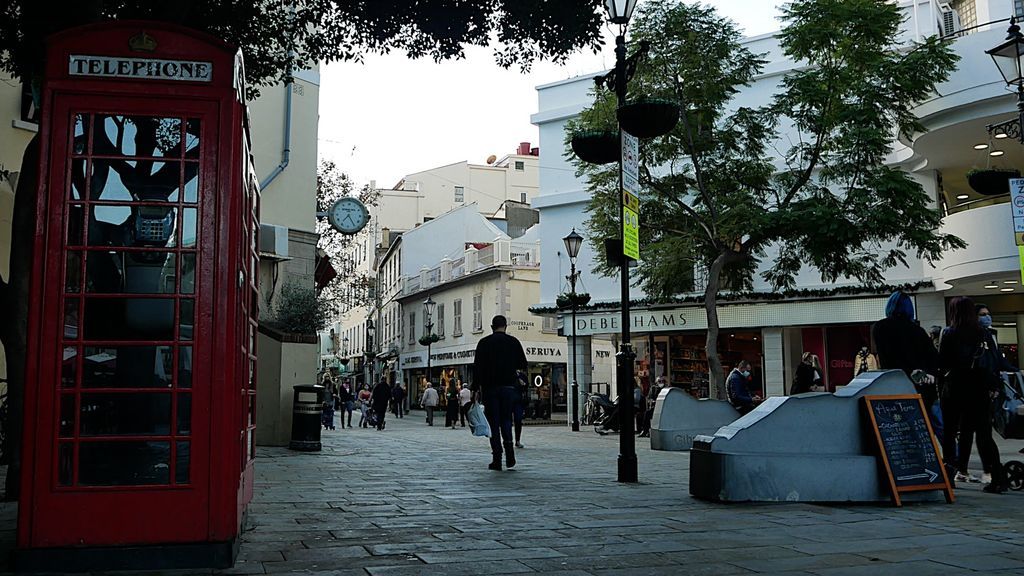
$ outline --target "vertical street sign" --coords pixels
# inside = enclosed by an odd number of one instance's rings
[[[638,197],[623,189],[623,253],[628,257],[634,260],[639,260],[639,212],[640,206]]]
[[[632,135],[627,132],[623,132],[621,155],[622,153],[623,188],[628,192],[634,195],[639,195],[639,179],[638,138]]]
[[[1018,247],[1021,278],[1022,283],[1024,283],[1024,178],[1009,179],[1009,184],[1011,195],[1011,210],[1015,242]]]

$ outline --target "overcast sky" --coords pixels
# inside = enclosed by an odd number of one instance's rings
[[[320,158],[333,160],[360,185],[375,180],[378,187],[390,187],[407,174],[465,160],[482,165],[490,154],[502,156],[513,152],[520,141],[530,141],[536,147],[539,133],[529,117],[538,110],[536,86],[612,67],[615,61],[610,40],[602,54],[578,54],[563,66],[540,62],[527,74],[498,67],[489,48],[470,49],[465,60],[436,64],[429,60],[410,60],[398,52],[383,56],[368,56],[363,64],[333,63],[321,68],[319,148]],[[777,7],[783,2],[774,0],[706,0],[723,14],[738,23],[747,35],[757,35],[777,30]]]

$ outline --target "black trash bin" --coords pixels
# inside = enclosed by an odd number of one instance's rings
[[[289,448],[293,450],[304,451],[321,451],[321,415],[323,398],[325,387],[321,385],[295,385],[293,396],[293,417],[291,437]]]

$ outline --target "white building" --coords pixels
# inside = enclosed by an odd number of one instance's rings
[[[929,131],[909,141],[895,140],[889,162],[909,172],[946,212],[942,232],[953,233],[970,243],[967,249],[948,253],[936,267],[910,256],[909,266],[886,270],[886,284],[915,284],[917,312],[922,326],[945,325],[945,302],[953,296],[968,295],[991,306],[1010,362],[1018,362],[1015,343],[1024,343],[1024,302],[1020,296],[1020,265],[1014,240],[1008,196],[982,196],[969,189],[965,175],[970,168],[992,165],[1021,168],[1024,146],[1013,140],[989,140],[985,125],[1014,118],[1015,102],[986,51],[1004,41],[1007,22],[972,27],[1023,12],[1020,3],[1007,0],[962,0],[949,5],[931,0],[899,1],[906,15],[904,41],[938,33],[949,32],[953,50],[962,57],[957,71],[915,110]],[[744,358],[752,361],[763,392],[774,395],[785,394],[802,351],[814,351],[822,359],[829,386],[844,385],[853,376],[853,355],[868,339],[870,324],[882,317],[887,293],[768,302],[720,303],[722,333],[719,348],[726,366]],[[541,158],[540,193],[533,205],[541,211],[541,258],[545,263],[541,280],[541,306],[551,308],[564,285],[563,275],[568,266],[561,239],[574,227],[585,236],[584,211],[590,196],[563,153],[565,123],[592,103],[593,74],[538,87],[539,107],[532,120],[540,129]],[[638,356],[636,370],[643,378],[666,374],[674,383],[707,394],[704,348],[706,321],[700,304],[633,308],[631,322]],[[581,389],[587,390],[587,383],[615,377],[608,371],[606,350],[598,350],[618,337],[620,312],[615,307],[581,312],[576,326],[582,352]],[[762,74],[736,96],[736,105],[766,104],[794,63],[784,58],[774,34],[745,39],[750,52],[764,53],[769,61]],[[619,302],[619,278],[594,276],[594,248],[588,241],[577,259],[584,283],[595,302]],[[797,277],[798,288],[817,289],[857,285],[850,279],[825,286],[816,270],[807,268]],[[769,292],[771,288],[755,273],[754,292]],[[633,288],[632,299],[644,298],[641,291]],[[988,156],[998,149],[1003,156]]]
[[[506,206],[516,204],[528,205],[537,194],[539,150],[523,141],[514,153],[498,159],[492,156],[487,164],[478,165],[463,161],[407,175],[389,189],[376,189],[378,197],[376,204],[368,207],[371,218],[365,229],[355,236],[344,266],[357,276],[376,277],[380,259],[402,234],[458,208],[472,206],[476,213],[491,219],[502,233],[509,231],[509,221],[514,229],[516,218],[507,214]],[[368,294],[370,305],[358,305],[353,295],[341,306],[339,319],[334,327],[341,342],[348,337],[347,351],[352,360],[344,370],[363,382],[368,377],[365,359],[368,350],[381,355],[382,363],[396,357],[392,342],[395,328],[382,324],[390,318],[388,314],[381,315],[378,323],[376,310],[386,304],[392,296],[382,287],[378,293]],[[378,340],[368,338],[370,324],[374,326]],[[419,265],[437,266],[439,258],[430,263],[420,261]],[[402,258],[398,256],[392,260],[391,267]],[[348,288],[352,291],[360,289],[353,284]]]

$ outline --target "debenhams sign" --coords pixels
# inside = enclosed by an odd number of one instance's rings
[[[89,76],[131,78],[199,82],[211,82],[213,63],[209,62],[180,60],[144,59],[138,58],[79,55],[70,55],[69,74],[73,76]]]

